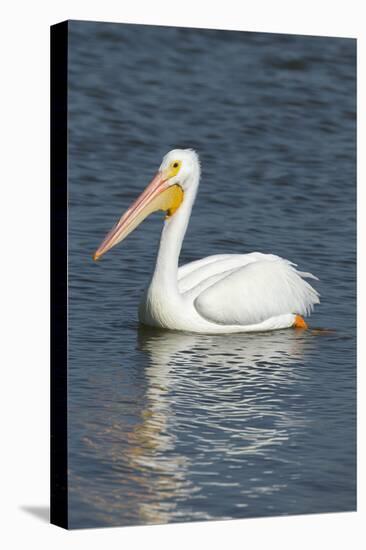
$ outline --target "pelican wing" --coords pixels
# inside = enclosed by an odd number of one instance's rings
[[[199,314],[210,322],[226,325],[234,324],[243,325],[249,325],[256,324],[275,316],[292,313],[306,315],[312,311],[314,304],[319,303],[319,293],[303,278],[305,277],[317,279],[312,274],[297,271],[292,263],[278,257],[274,258],[270,255],[268,259],[261,259],[248,263],[242,267],[231,269],[223,273],[213,275],[197,286],[200,291],[194,300],[194,304]]]
[[[279,256],[257,252],[253,252],[246,254],[221,254],[209,256],[186,264],[180,267],[178,271],[178,282],[179,290],[182,294],[188,291],[192,291],[192,296],[196,296],[214,281],[208,279],[214,276],[215,282],[225,276],[234,269],[245,266],[245,265],[262,260],[269,261],[280,260]]]

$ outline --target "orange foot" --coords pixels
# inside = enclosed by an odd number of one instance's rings
[[[294,322],[293,327],[299,329],[307,329],[308,327],[307,323],[305,321],[300,315],[296,315],[295,318]]]

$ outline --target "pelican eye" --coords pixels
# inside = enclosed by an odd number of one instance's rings
[[[177,175],[181,167],[182,162],[178,160],[174,160],[176,161],[172,161],[169,166],[169,177],[171,178]]]

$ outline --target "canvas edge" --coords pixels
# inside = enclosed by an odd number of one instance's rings
[[[67,100],[68,34],[68,21],[50,26],[50,82],[51,94],[50,133],[51,179],[50,202],[51,218],[50,222],[51,234],[50,266],[51,274],[51,335],[51,374],[51,420],[50,449],[51,453],[50,476],[50,522],[64,528],[68,528],[67,438],[67,135],[68,131],[67,114]]]

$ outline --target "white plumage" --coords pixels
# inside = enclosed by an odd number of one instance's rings
[[[164,224],[155,270],[150,284],[143,296],[139,309],[139,318],[142,323],[163,328],[195,332],[216,333],[244,332],[279,329],[293,326],[298,315],[308,315],[319,301],[319,294],[304,278],[317,279],[311,274],[296,270],[296,265],[275,255],[256,252],[248,254],[227,254],[211,256],[190,263],[178,268],[179,255],[198,187],[200,176],[200,167],[197,154],[191,150],[173,150],[165,156],[157,176],[146,190],[121,219],[103,242],[96,253],[95,259],[120,241],[152,211],[160,208],[169,212]]]
[[[302,279],[303,273],[299,273],[291,263],[281,258],[263,254],[256,253],[242,256],[243,266],[229,268],[220,273],[220,278],[215,281],[216,275],[209,277],[205,282],[206,289],[201,289],[194,302],[196,309],[202,316],[210,321],[225,325],[229,324],[248,325],[260,323],[271,317],[291,312],[295,312],[301,315],[308,315],[319,300],[316,292],[307,282]],[[226,264],[225,260],[219,263]],[[226,262],[230,264],[230,259]]]

